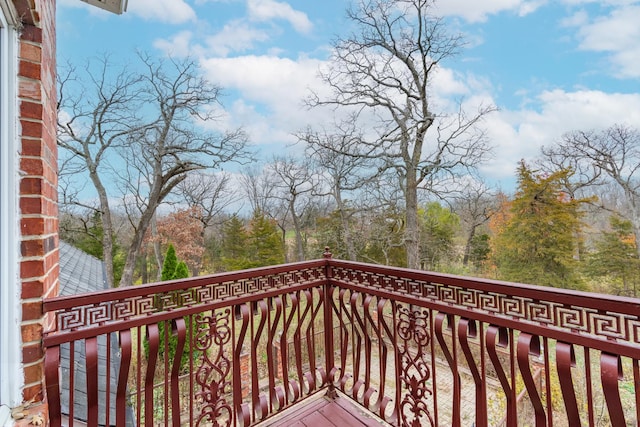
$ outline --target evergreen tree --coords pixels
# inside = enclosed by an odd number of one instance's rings
[[[640,265],[633,226],[630,221],[611,216],[610,221],[611,231],[602,233],[600,239],[595,242],[595,251],[587,257],[586,273],[590,276],[596,278],[608,278],[613,282],[607,291],[621,295],[637,297],[640,280]]]
[[[448,209],[443,207],[437,202],[431,202],[419,210],[419,218],[421,235],[420,242],[420,260],[421,268],[427,270],[432,270],[437,268],[442,261],[451,262],[454,257],[454,236],[460,224],[459,216]]]
[[[250,223],[249,240],[249,255],[251,267],[256,267],[280,264],[285,262],[285,245],[281,238],[275,221],[268,218],[257,209],[254,213]]]
[[[162,281],[180,279],[189,277],[189,271],[185,262],[177,259],[175,248],[170,243],[164,258],[162,270]],[[163,321],[158,323],[159,339],[159,355],[163,356],[165,348],[165,328],[169,330],[168,357],[171,364],[176,354],[178,340],[178,336],[173,334],[173,329],[171,326],[171,321]],[[192,326],[190,316],[184,317],[186,329],[186,340],[180,364],[181,372],[187,365],[191,353],[194,360],[199,357],[200,352],[192,348],[190,338],[193,339],[194,332]],[[148,357],[149,350],[148,341],[145,340],[144,344],[145,350],[145,355]]]
[[[249,237],[242,221],[237,215],[233,215],[224,225],[223,230],[223,240],[221,249],[222,257],[221,262],[225,271],[231,271],[249,268],[251,264],[248,258],[249,247],[248,249]]]
[[[489,259],[490,249],[490,236],[486,233],[482,233],[474,236],[471,240],[470,245],[470,249],[469,260],[473,265],[477,269],[482,269],[485,262]]]
[[[190,276],[187,264],[183,261],[179,261],[177,265],[175,270],[173,279],[176,279],[187,278]]]
[[[525,163],[521,161],[518,171],[518,189],[510,208],[510,215],[495,242],[495,258],[500,278],[505,280],[565,288],[582,288],[576,272],[576,261],[574,257],[577,247],[577,240],[581,227],[579,206],[584,200],[569,199],[562,190],[562,184],[571,174],[571,170],[565,169],[546,176],[540,175],[528,168]]]
[[[161,275],[161,280],[164,281],[173,280],[175,277],[176,268],[178,263],[176,252],[174,246],[170,243],[164,258]]]

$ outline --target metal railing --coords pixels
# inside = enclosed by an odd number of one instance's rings
[[[55,317],[56,330],[46,333],[46,378],[51,424],[58,427],[66,419],[85,422],[89,425],[254,425],[319,392],[335,395],[336,389],[392,425],[513,426],[620,426],[637,425],[640,415],[640,300],[333,260],[329,256],[319,260],[46,300],[44,309]]]

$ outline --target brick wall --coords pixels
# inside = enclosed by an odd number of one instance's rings
[[[20,160],[20,198],[21,256],[20,265],[22,317],[21,329],[22,335],[22,359],[24,371],[24,383],[23,396],[26,402],[33,399],[39,401],[44,399],[44,357],[42,345],[42,334],[49,326],[43,315],[42,304],[43,298],[56,295],[58,291],[58,233],[56,119],[55,0],[13,0],[24,23],[20,36],[18,56],[18,77],[19,135],[21,143]]]

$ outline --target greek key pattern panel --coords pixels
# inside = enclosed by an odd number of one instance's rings
[[[398,294],[414,296],[419,299],[467,308],[471,311],[489,314],[542,326],[557,328],[609,340],[618,340],[640,344],[640,313],[634,316],[605,310],[598,310],[572,305],[512,295],[438,283],[380,274],[340,267],[332,267],[333,278],[339,281],[364,286]]]
[[[113,299],[95,304],[72,307],[56,312],[56,322],[58,331],[76,330],[88,327],[107,324],[141,317],[178,308],[197,306],[216,301],[254,294],[276,289],[283,289],[289,286],[299,284],[307,284],[326,279],[324,267],[317,267],[292,271],[266,276],[258,276],[234,281],[211,283],[190,288],[136,296],[120,299]]]

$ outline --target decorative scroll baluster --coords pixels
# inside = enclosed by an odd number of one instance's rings
[[[59,369],[60,365],[60,345],[56,346],[52,346],[46,349],[45,366],[45,371],[46,387],[48,399],[48,405],[50,413],[49,419],[51,427],[61,427],[61,406],[60,383]]]
[[[501,385],[506,398],[507,408],[506,422],[507,426],[513,426],[517,425],[516,410],[516,402],[513,395],[513,389],[499,359],[498,353],[498,347],[505,348],[509,347],[509,333],[507,329],[493,325],[489,325],[487,329],[486,335],[487,351],[491,360]]]
[[[240,366],[241,357],[243,350],[243,346],[249,325],[252,321],[251,311],[247,303],[237,306],[240,310],[240,316],[239,320],[241,323],[240,330],[233,342],[233,355],[234,359],[233,366],[233,399],[235,412],[236,422],[244,426],[250,425],[251,421],[251,411],[249,405],[243,402],[242,389],[242,378]],[[236,330],[234,325],[234,336]]]
[[[348,351],[349,347],[349,329],[345,320],[350,320],[350,314],[344,302],[344,298],[347,292],[347,289],[341,288],[338,295],[339,307],[336,306],[332,299],[332,305],[340,326],[340,375],[337,380],[338,386],[341,391],[345,392],[345,386],[347,381],[351,378],[350,374],[346,372]]]
[[[526,388],[535,413],[536,427],[546,427],[546,417],[543,405],[531,371],[530,354],[538,358],[541,354],[539,337],[524,333],[519,334],[517,346],[517,359],[519,368]]]
[[[317,379],[317,373],[318,369],[316,365],[317,354],[316,353],[317,350],[315,344],[315,326],[318,319],[319,312],[323,309],[322,302],[322,293],[320,289],[314,288],[307,291],[305,291],[308,303],[312,308],[310,321],[308,323],[306,333],[307,350],[309,366],[309,371],[305,374],[310,392],[315,391],[318,386]],[[318,293],[317,303],[314,304],[314,300],[313,296],[314,292]],[[325,380],[322,378],[320,386],[325,385]],[[327,348],[325,351],[329,351]]]
[[[280,324],[279,321],[283,311],[283,305],[282,296],[274,299],[275,303],[275,313],[269,333],[267,348],[267,360],[269,375],[270,411],[282,409],[285,405],[285,393],[281,386],[275,386],[275,374],[277,369],[273,354],[274,344],[275,337]],[[282,359],[281,361],[283,365],[286,361]],[[284,371],[284,366],[281,367]],[[273,408],[275,404],[277,407]]]
[[[227,308],[214,312],[211,316],[199,313],[196,317],[196,331],[195,345],[201,355],[201,363],[195,374],[195,381],[200,386],[200,390],[196,392],[196,398],[202,402],[202,410],[196,422],[196,426],[205,425],[211,425],[215,427],[230,427],[233,421],[232,408],[224,396],[230,391],[231,383],[228,378],[231,370],[231,362],[225,353],[225,346],[230,342],[232,335],[229,324],[231,309]]]
[[[451,415],[453,427],[460,427],[461,423],[460,413],[461,397],[461,381],[457,364],[457,354],[455,345],[456,341],[453,325],[455,321],[453,315],[440,312],[436,315],[435,322],[435,329],[436,337],[438,341],[451,370],[453,382],[453,390]],[[451,333],[452,341],[452,349],[450,351],[443,332],[445,328]],[[448,324],[445,326],[445,319]]]
[[[149,344],[149,354],[147,362],[147,369],[144,386],[145,388],[145,426],[153,426],[154,420],[153,394],[156,365],[159,351],[159,329],[157,323],[152,323],[146,327],[147,335],[147,341]]]
[[[299,302],[296,293],[289,294],[291,301],[291,305],[288,317],[285,310],[283,331],[280,342],[283,368],[283,382],[287,391],[285,394],[285,402],[288,404],[299,399],[301,395],[300,384],[294,379],[289,379],[288,346],[288,334],[293,320],[297,315],[299,308]]]
[[[119,426],[126,425],[126,402],[127,384],[131,362],[132,350],[131,330],[127,329],[119,332],[120,350],[121,356],[118,379],[116,399],[116,425]]]
[[[458,334],[462,350],[467,362],[470,371],[474,380],[475,388],[475,427],[488,427],[487,410],[487,406],[486,383],[484,379],[484,365],[481,360],[479,364],[474,358],[470,347],[469,340],[478,337],[476,322],[465,318],[460,318],[458,325]]]
[[[621,401],[618,381],[623,379],[623,370],[620,356],[603,352],[601,354],[600,363],[602,386],[609,413],[610,422],[612,427],[625,427],[626,424],[624,412]]]
[[[262,393],[260,393],[259,384],[258,355],[258,350],[263,331],[268,319],[268,310],[267,303],[264,299],[257,302],[258,308],[258,312],[260,315],[259,325],[253,336],[251,344],[251,358],[252,368],[251,370],[252,386],[251,396],[252,400],[252,411],[254,420],[263,420],[268,414],[268,404],[266,396]]]
[[[377,355],[379,359],[380,370],[378,398],[373,408],[370,403],[371,396],[376,392],[375,388],[371,385],[372,364],[372,358],[374,357],[371,337],[367,333],[368,341],[368,350],[366,350],[367,364],[367,377],[365,381],[365,391],[363,401],[365,407],[374,411],[378,411],[381,399],[385,392],[386,361],[387,357],[386,347],[383,343],[383,336],[380,329],[379,323],[372,318],[370,305],[373,299],[372,295],[367,295],[364,304],[364,310],[365,324],[369,325],[375,337],[378,344],[378,348]],[[376,319],[378,317],[376,311]]]
[[[386,376],[389,351],[383,335],[385,332],[392,344],[392,350],[395,376],[399,379],[400,367],[400,361],[398,355],[397,341],[394,326],[389,326],[384,315],[384,308],[388,301],[382,298],[378,300],[377,308],[379,335],[379,341],[382,351],[382,355],[380,363],[380,373],[381,379],[379,399],[375,406],[378,407],[378,415],[384,420],[394,425],[398,422],[398,405],[394,403],[392,414],[387,417],[386,410],[388,404],[394,400],[387,396],[385,392]],[[401,391],[396,382],[394,389],[395,401],[399,403]],[[392,311],[395,315],[395,304],[391,303]]]
[[[572,368],[576,366],[576,359],[573,345],[562,342],[556,342],[556,360],[558,376],[564,403],[567,415],[569,427],[580,427],[581,423],[573,381]]]
[[[364,383],[361,377],[362,353],[362,346],[363,338],[366,334],[358,305],[360,294],[356,292],[351,292],[350,303],[352,322],[352,328],[354,340],[354,347],[352,351],[352,357],[354,381],[350,394],[354,400],[359,401],[358,393]]]
[[[430,426],[436,426],[429,410],[428,397],[433,394],[428,385],[431,373],[424,348],[429,345],[431,339],[428,326],[428,312],[424,310],[411,310],[403,306],[399,306],[397,314],[398,318],[397,324],[398,352],[401,359],[401,372],[400,376],[403,388],[407,391],[403,396],[400,406],[401,425],[415,427],[424,426],[427,419]]]
[[[174,427],[180,427],[180,404],[179,381],[179,376],[183,354],[185,346],[186,334],[186,327],[184,318],[180,317],[172,321],[172,335],[177,336],[177,340],[171,375],[171,409],[172,423]],[[168,359],[169,354],[167,351],[165,354]],[[165,409],[165,414],[168,413],[168,408]]]
[[[312,300],[311,293],[307,290],[301,292],[306,302],[304,310],[300,314],[301,307],[298,311],[298,316],[296,328],[294,335],[294,341],[297,381],[300,386],[300,393],[309,392],[315,387],[315,381],[303,372],[302,341],[302,327],[306,322],[308,316],[312,309]],[[312,357],[312,354],[308,352],[308,357]],[[307,384],[305,388],[305,378],[307,380]],[[307,341],[307,346],[310,344]]]

